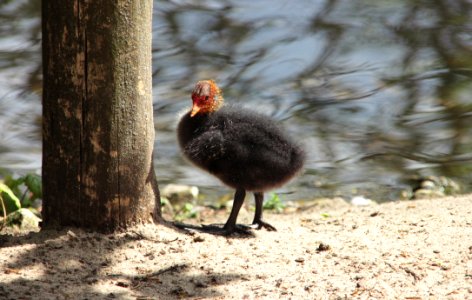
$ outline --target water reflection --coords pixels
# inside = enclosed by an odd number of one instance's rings
[[[39,93],[41,84],[40,77],[40,21],[38,17],[40,1],[1,1],[0,6],[0,134],[0,170],[7,169],[15,172],[38,171],[41,165],[40,122],[41,111]]]
[[[277,119],[307,146],[309,157],[306,174],[281,191],[286,192],[297,190],[297,197],[303,196],[361,193],[384,199],[395,198],[400,190],[406,188],[405,181],[411,175],[444,175],[458,179],[466,185],[471,183],[472,113],[472,30],[470,1],[312,1],[176,1],[155,1],[153,55],[155,121],[157,132],[156,170],[162,183],[173,182],[200,185],[217,194],[226,191],[217,181],[188,165],[179,155],[174,134],[177,115],[190,105],[189,94],[194,82],[203,78],[214,78],[221,84],[227,101],[251,107]],[[36,121],[40,113],[40,99],[36,93],[40,80],[38,1],[4,1],[0,6],[0,122],[6,130],[0,136],[0,166],[18,171],[40,168],[39,126]],[[23,125],[15,127],[6,126],[21,120]]]

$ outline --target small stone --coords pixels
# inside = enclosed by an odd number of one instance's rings
[[[366,198],[363,196],[354,196],[350,201],[352,205],[357,206],[368,206],[377,204],[372,200],[367,198]]]
[[[446,271],[451,269],[452,268],[448,265],[442,265],[440,266],[441,270]]]
[[[415,199],[427,199],[444,197],[446,195],[442,192],[437,190],[419,189],[415,191],[414,196]]]
[[[435,182],[431,180],[425,180],[423,181],[422,181],[420,185],[422,189],[433,190],[437,188],[437,186]]]
[[[15,211],[7,215],[6,222],[7,225],[10,226],[16,225],[17,226],[21,229],[26,231],[29,230],[36,230],[39,228],[39,224],[42,220],[33,213],[33,212],[28,209],[24,208]]]
[[[68,235],[70,239],[72,240],[76,240],[78,239],[77,235],[72,231],[70,229],[67,233],[67,237]]]
[[[276,284],[275,285],[276,287],[280,287],[283,281],[282,279],[278,279],[277,281],[276,279]]]
[[[129,283],[122,281],[118,281],[116,284],[117,286],[122,287],[129,287]]]
[[[163,198],[167,198],[171,203],[176,204],[180,204],[190,202],[194,202],[198,198],[199,192],[198,187],[194,186],[183,185],[169,184],[164,187],[161,192]]]
[[[205,239],[201,236],[196,236],[193,240],[193,242],[203,242]]]
[[[331,247],[329,245],[322,243],[321,242],[316,250],[318,252],[327,251],[331,249]]]

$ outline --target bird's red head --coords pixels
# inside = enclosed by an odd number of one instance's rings
[[[221,92],[219,88],[213,80],[204,80],[198,82],[192,92],[192,99],[193,103],[192,110],[190,114],[191,118],[197,114],[201,114],[210,113],[216,111],[223,103],[223,98]]]

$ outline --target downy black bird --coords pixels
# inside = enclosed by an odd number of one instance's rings
[[[238,106],[223,105],[223,98],[220,90],[213,80],[204,80],[197,83],[192,93],[193,106],[189,112],[182,116],[177,128],[178,140],[182,151],[185,157],[195,165],[217,177],[225,184],[236,189],[232,210],[226,223],[222,228],[214,226],[204,226],[207,230],[224,235],[228,235],[236,231],[248,233],[249,228],[259,229],[263,227],[270,231],[276,231],[275,227],[267,223],[262,219],[263,199],[264,191],[283,185],[302,170],[305,159],[304,150],[276,125],[274,121],[263,115]],[[239,211],[244,201],[246,191],[254,192],[256,208],[252,227],[237,226],[236,222]]]

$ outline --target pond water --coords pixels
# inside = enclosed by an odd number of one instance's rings
[[[156,170],[161,184],[174,183],[198,185],[211,199],[228,192],[217,180],[196,169],[183,160],[178,151],[175,134],[178,115],[190,107],[190,91],[197,80],[214,78],[223,90],[226,101],[239,104],[269,115],[280,122],[290,133],[304,144],[309,155],[305,173],[278,192],[286,199],[341,195],[347,197],[358,194],[381,200],[396,199],[401,191],[411,189],[407,180],[413,176],[442,175],[458,181],[467,191],[472,183],[472,2],[466,0],[410,1],[337,0],[327,1],[235,0],[219,1],[175,0],[154,2],[153,43],[154,100],[156,136]],[[32,171],[39,172],[41,165],[41,109],[40,0],[3,0],[0,4],[0,162],[0,168],[21,174]]]

